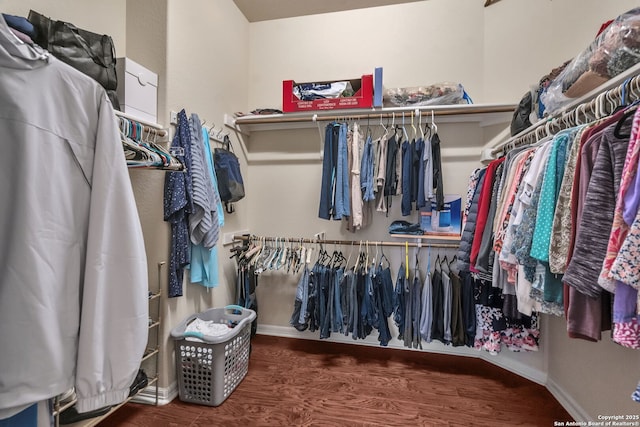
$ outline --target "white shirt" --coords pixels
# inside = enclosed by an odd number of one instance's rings
[[[29,404],[53,397],[75,385],[78,398],[77,411],[84,412],[122,402],[128,395],[146,345],[148,330],[147,265],[142,232],[113,111],[104,91],[96,82],[40,49],[26,45],[16,39],[0,15],[0,218],[0,418],[9,417]]]

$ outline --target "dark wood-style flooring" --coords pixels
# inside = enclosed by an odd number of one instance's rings
[[[544,387],[479,359],[422,352],[315,341],[290,339],[259,335],[252,339],[252,352],[247,376],[221,406],[213,407],[183,403],[177,398],[169,404],[158,407],[129,403],[101,423],[99,427],[241,426],[553,426],[554,422],[573,419]]]

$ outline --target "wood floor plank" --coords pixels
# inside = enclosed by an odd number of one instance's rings
[[[258,335],[252,339],[252,350],[248,374],[226,401],[218,407],[189,404],[176,399],[168,405],[157,407],[129,403],[101,423],[99,427],[254,426],[392,426],[552,426],[555,420],[570,421],[570,416],[545,388],[485,361],[466,357],[316,341],[299,340]]]

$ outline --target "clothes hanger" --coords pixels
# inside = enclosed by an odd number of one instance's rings
[[[390,263],[388,259],[384,253],[383,248],[384,245],[380,241],[380,253],[381,253],[379,261],[379,266],[382,267],[383,265],[383,261],[386,261],[387,263],[387,268],[391,267],[390,266]]]
[[[437,134],[438,130],[437,129],[437,125],[435,124],[434,117],[434,110],[431,110],[431,122],[432,134]]]
[[[383,121],[383,117],[381,113],[380,115],[380,126],[383,130],[381,139],[384,139],[388,133],[388,129],[387,128],[384,124]]]
[[[402,129],[403,135],[405,139],[405,140],[409,141],[409,139],[405,124],[405,115],[403,111],[402,113]]]
[[[424,141],[425,137],[425,134],[422,128],[422,126],[421,119],[422,115],[419,109],[416,109],[416,113],[418,117],[418,130],[419,128],[421,133],[421,137]]]
[[[414,123],[414,118],[415,114],[412,114],[411,117],[411,125],[413,132],[413,139],[416,139],[417,137],[417,129]]]
[[[634,117],[636,113],[637,109],[637,105],[638,101],[636,101],[624,112],[622,117],[618,121],[614,129],[614,135],[616,138],[623,139],[630,138],[631,135],[623,134],[621,133],[622,127],[629,117]]]
[[[409,252],[408,241],[405,241],[405,278],[408,279],[409,279]]]

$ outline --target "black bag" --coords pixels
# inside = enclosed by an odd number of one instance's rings
[[[532,111],[533,105],[531,92],[529,90],[521,99],[513,114],[510,128],[511,136],[513,136],[517,134],[523,130],[531,126],[531,123],[529,117]]]
[[[50,52],[55,57],[91,77],[106,89],[115,108],[120,108],[115,94],[117,87],[116,60],[115,48],[112,38],[107,35],[102,35],[81,29],[70,23],[62,21],[54,21],[30,9],[28,20],[34,27],[37,33],[34,42]]]
[[[238,158],[232,151],[231,142],[228,136],[225,134],[223,148],[214,148],[214,166],[218,183],[218,188],[221,200],[225,203],[226,209],[229,214],[234,211],[230,203],[241,200],[245,195],[244,185],[242,177]]]

